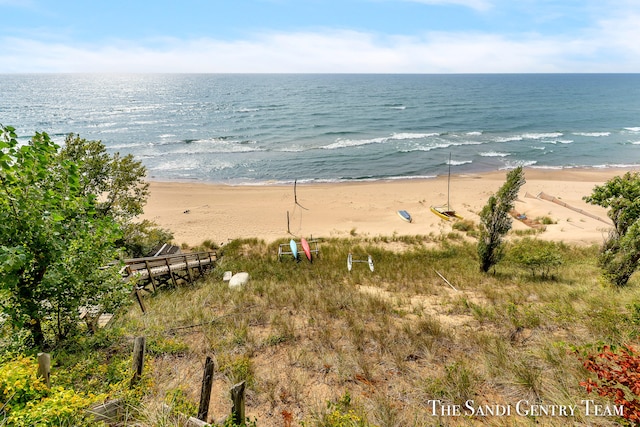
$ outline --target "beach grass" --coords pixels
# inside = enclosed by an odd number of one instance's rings
[[[117,318],[114,324],[129,336],[146,335],[159,350],[151,355],[152,376],[157,378],[145,399],[163,401],[178,390],[187,402],[198,403],[204,358],[212,354],[217,364],[211,408],[215,420],[228,413],[230,385],[245,380],[248,387],[247,413],[261,426],[283,426],[283,416],[296,425],[374,425],[378,426],[435,425],[563,425],[568,422],[615,426],[614,417],[593,419],[580,412],[570,419],[523,416],[497,417],[435,415],[429,402],[436,400],[445,404],[508,405],[524,400],[552,405],[579,405],[583,399],[600,399],[587,394],[579,383],[588,376],[575,352],[600,345],[632,343],[638,340],[640,281],[637,276],[624,289],[615,289],[602,282],[596,263],[597,248],[556,245],[563,262],[544,277],[510,262],[500,263],[493,274],[481,274],[474,245],[462,233],[454,237],[437,235],[402,237],[352,237],[321,240],[320,253],[311,263],[305,259],[295,261],[289,254],[278,259],[278,242],[269,244],[257,239],[237,240],[224,246],[218,266],[197,285],[162,290],[146,298],[147,315],[134,306]],[[250,282],[242,289],[230,289],[221,277],[226,270],[250,272]],[[375,268],[372,273],[366,263],[355,263],[349,273],[346,261],[349,252],[355,261],[373,257]]]

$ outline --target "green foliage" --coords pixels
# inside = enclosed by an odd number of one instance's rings
[[[0,412],[0,416],[6,417],[7,424],[16,427],[76,425],[87,425],[89,421],[84,409],[101,400],[105,397],[91,394],[78,393],[72,390],[61,387],[47,388],[42,379],[36,377],[37,364],[33,358],[24,357],[4,363],[0,368],[0,401],[6,404]]]
[[[122,243],[128,256],[132,258],[145,257],[158,245],[172,241],[174,235],[168,230],[157,227],[155,223],[145,219],[138,223],[130,222],[123,224],[124,239]]]
[[[615,229],[610,235],[603,246],[599,259],[599,263],[604,272],[604,277],[611,283],[619,287],[625,286],[636,269],[640,260],[640,174],[628,172],[621,177],[615,177],[607,182],[602,186],[596,186],[591,196],[585,197],[586,202],[608,208],[608,215],[613,221]]]
[[[140,162],[135,161],[132,155],[121,157],[119,153],[109,156],[104,145],[99,141],[88,141],[70,133],[66,138],[64,146],[59,153],[59,161],[69,161],[79,166],[79,183],[81,193],[85,195],[93,194],[101,196],[100,201],[96,203],[96,209],[104,216],[109,216],[123,222],[143,213],[143,208],[149,193],[149,184],[144,181],[146,170]]]
[[[609,208],[608,215],[614,223],[615,229],[618,235],[624,235],[632,224],[636,222],[640,216],[640,173],[636,172],[634,173],[628,172],[621,177],[615,177],[605,183],[604,185],[595,187],[591,195],[583,198],[586,202],[606,208]]]
[[[553,269],[559,267],[562,263],[562,258],[558,243],[534,239],[526,238],[515,243],[509,250],[509,259],[516,264],[524,268],[529,270],[534,278],[538,272],[543,278],[547,278]]]
[[[525,182],[524,173],[522,167],[518,167],[507,174],[506,181],[498,191],[496,195],[492,195],[480,213],[480,234],[477,249],[480,260],[480,267],[483,272],[488,272],[490,268],[496,265],[504,256],[504,249],[503,238],[511,228],[512,222],[509,212],[512,210],[519,190]]]
[[[458,231],[465,232],[469,233],[475,230],[475,225],[473,221],[469,220],[459,220],[461,221],[456,221],[452,226],[453,229]]]
[[[146,220],[139,222],[133,222],[134,218],[142,214],[149,194],[149,184],[144,181],[146,170],[141,162],[135,161],[131,154],[123,157],[116,153],[112,156],[107,153],[106,148],[101,141],[89,141],[71,133],[66,139],[64,147],[59,154],[59,160],[64,161],[70,161],[79,165],[80,178],[79,182],[82,194],[94,194],[100,196],[96,204],[96,209],[100,215],[114,218],[121,226],[123,230],[123,237],[118,243],[125,248],[128,257],[139,257],[146,256],[150,250],[159,244],[170,242],[173,238],[172,232],[157,227],[152,221]]]
[[[47,329],[58,340],[68,336],[77,327],[78,307],[100,305],[106,308],[119,303],[126,295],[124,285],[117,275],[117,267],[98,269],[114,260],[117,255],[114,243],[121,235],[118,225],[111,217],[99,215],[97,195],[83,191],[81,172],[78,163],[58,157],[58,147],[46,133],[37,133],[26,145],[19,144],[14,129],[10,127],[0,127],[0,238],[0,289],[6,296],[1,308],[16,329],[25,328],[30,331],[33,343],[37,346],[44,345]]]
[[[220,365],[219,370],[225,374],[232,383],[238,383],[242,381],[246,382],[247,387],[252,388],[255,384],[254,367],[251,359],[246,356],[234,356],[228,358],[224,357],[219,360]]]
[[[189,400],[182,388],[178,388],[169,391],[165,397],[165,403],[169,406],[177,413],[191,416],[191,414],[196,414],[198,410],[198,406],[196,404]]]
[[[368,423],[364,414],[353,405],[349,392],[347,390],[341,397],[334,401],[328,401],[327,404],[326,412],[318,417],[311,425],[322,427],[367,427],[371,424]],[[307,423],[302,423],[303,426],[307,426]]]

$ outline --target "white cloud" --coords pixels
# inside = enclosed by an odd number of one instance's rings
[[[640,72],[640,48],[636,41],[640,39],[640,32],[634,24],[640,21],[639,15],[626,15],[601,21],[599,25],[580,35],[553,37],[532,34],[507,37],[502,35],[466,32],[428,33],[418,36],[383,36],[364,32],[331,30],[291,33],[275,32],[259,34],[245,40],[223,41],[207,38],[186,40],[171,38],[141,41],[113,40],[101,45],[76,44],[20,38],[0,38],[0,72],[138,72],[267,73],[481,73],[562,72]]]
[[[462,6],[477,10],[482,11],[492,8],[492,2],[488,0],[402,0],[404,1],[432,5],[453,5]]]

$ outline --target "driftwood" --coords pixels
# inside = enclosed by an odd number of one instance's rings
[[[438,272],[439,271],[434,270],[438,275],[438,276],[444,280],[446,284],[450,286],[453,290],[457,292],[458,291],[443,275]]]

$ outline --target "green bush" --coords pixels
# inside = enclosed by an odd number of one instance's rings
[[[103,399],[105,397],[90,394],[78,393],[73,390],[60,387],[48,389],[42,379],[36,376],[37,364],[33,358],[23,357],[4,363],[0,368],[0,400],[5,404],[0,414],[4,418],[7,425],[19,427],[40,427],[70,425],[88,425],[90,416],[84,411],[91,405]]]
[[[529,270],[534,278],[538,272],[543,278],[547,278],[552,270],[560,266],[563,262],[560,249],[557,243],[535,239],[525,238],[513,244],[509,251],[509,259],[516,264],[524,268]]]

